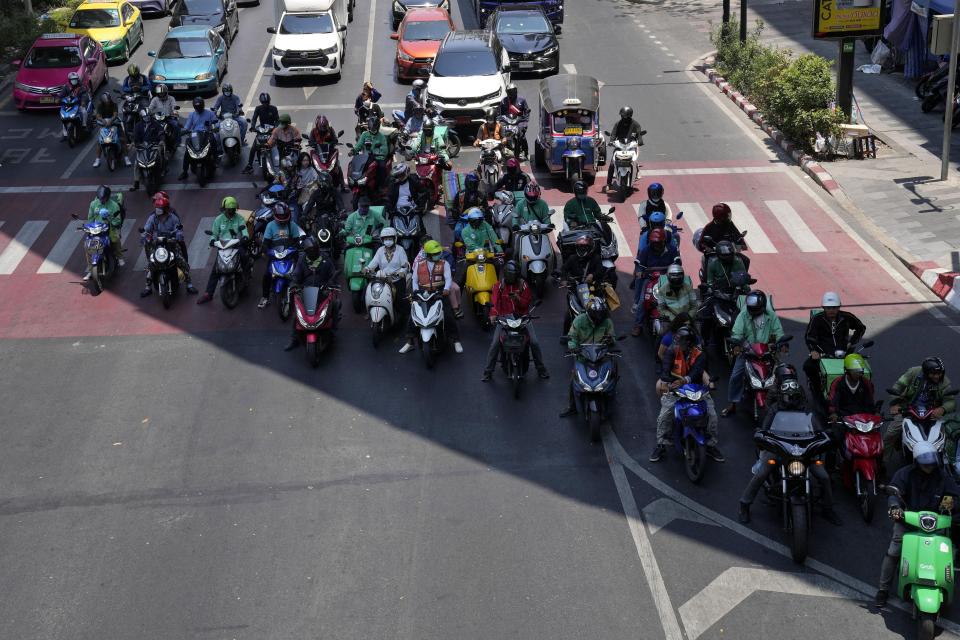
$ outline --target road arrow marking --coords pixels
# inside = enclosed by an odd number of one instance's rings
[[[679,611],[688,640],[695,640],[756,591],[764,591],[797,595],[842,598],[861,600],[861,595],[835,581],[820,575],[791,573],[755,568],[732,567],[721,574],[702,590],[680,607]]]
[[[658,498],[643,508],[643,513],[650,535],[654,534],[674,520],[685,520],[713,526],[720,526],[715,522],[668,498]]]
[[[303,86],[304,99],[309,101],[312,96],[314,95],[318,88],[317,86]]]

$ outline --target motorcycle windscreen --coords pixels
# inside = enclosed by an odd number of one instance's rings
[[[317,310],[319,301],[320,287],[308,287],[303,288],[302,297],[303,304],[307,314],[314,315]]]
[[[768,432],[782,439],[793,440],[805,440],[813,437],[815,433],[813,426],[813,415],[810,413],[795,411],[778,411],[775,415]]]

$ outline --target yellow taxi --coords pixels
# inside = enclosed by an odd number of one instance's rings
[[[144,40],[144,28],[140,10],[125,0],[114,0],[110,1],[88,1],[78,6],[70,20],[67,32],[86,35],[101,43],[108,61],[122,62],[128,60],[131,53]]]

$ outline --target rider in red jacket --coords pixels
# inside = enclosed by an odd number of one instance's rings
[[[518,317],[528,314],[533,296],[532,290],[520,276],[519,267],[512,259],[503,266],[503,280],[493,287],[489,316],[495,327],[490,348],[487,355],[487,361],[482,380],[485,382],[490,380],[500,351],[500,341],[503,330],[500,324],[495,322],[498,315],[512,315]],[[543,362],[541,349],[532,325],[527,323],[526,329],[530,342],[531,355],[541,378],[549,378],[549,374]]]

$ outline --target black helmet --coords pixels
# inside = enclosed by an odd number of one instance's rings
[[[261,104],[268,105],[271,103],[271,97],[269,93],[265,92],[261,92],[259,95],[259,101]]]
[[[232,84],[228,83],[224,83],[222,86],[222,92],[223,94],[228,96],[232,95],[233,91],[233,89]]]
[[[518,265],[514,260],[508,260],[503,267],[503,271],[504,281],[509,284],[514,284],[518,281],[520,272]]]
[[[790,380],[797,381],[799,380],[797,370],[794,365],[787,363],[779,363],[774,370],[774,376],[778,387],[785,382]]]
[[[573,189],[574,196],[587,195],[587,186],[585,182],[581,180],[577,180],[574,184]]]
[[[368,118],[366,122],[368,130],[375,133],[379,131],[380,125],[379,119],[372,116]]]
[[[302,242],[301,248],[308,260],[316,260],[320,254],[320,247],[317,241],[311,236],[306,236]]]
[[[156,97],[164,97],[168,94],[168,90],[166,85],[162,84],[156,84],[154,90]]]
[[[662,199],[664,194],[664,186],[660,183],[656,182],[649,185],[647,190],[648,198],[653,201],[658,201]]]
[[[516,100],[518,94],[518,90],[516,85],[512,83],[509,83],[506,89],[506,94],[508,98],[512,101]]]
[[[423,123],[422,130],[422,134],[432,136],[435,130],[435,124],[429,120]]]
[[[577,239],[575,243],[575,253],[581,258],[586,258],[594,251],[594,241],[591,236],[584,234]]]
[[[494,125],[496,121],[496,115],[493,109],[487,109],[484,114],[484,120],[487,125]]]
[[[586,312],[593,325],[597,326],[604,322],[609,316],[609,311],[606,303],[602,298],[594,297],[588,301],[586,308]]]
[[[193,99],[192,103],[194,110],[200,111],[205,108],[205,103],[202,98],[198,96]]]
[[[805,399],[803,392],[794,380],[785,384],[786,388],[781,388],[778,405],[780,409],[791,410],[800,410],[804,407]]]
[[[748,294],[746,298],[745,303],[748,313],[753,317],[761,315],[766,311],[767,297],[765,293],[759,290],[755,290]]]
[[[114,104],[113,100],[109,93],[103,93],[99,99],[100,103],[105,106]]]
[[[676,344],[681,348],[690,347],[695,343],[696,339],[694,331],[689,326],[682,326],[675,332],[673,339]]]
[[[478,190],[480,182],[479,178],[475,172],[470,172],[465,175],[464,181],[464,187],[466,191],[470,192]]]
[[[620,118],[623,120],[631,120],[633,116],[633,110],[631,106],[625,104],[619,111]]]
[[[328,171],[320,171],[318,174],[318,182],[319,186],[328,188],[333,186],[333,179],[331,175]]]
[[[98,187],[96,194],[97,199],[104,201],[108,200],[111,196],[112,193],[111,188],[105,185],[102,185]]]
[[[933,373],[945,374],[945,367],[941,358],[933,356],[924,359],[921,366],[922,367],[922,371],[925,377]]]
[[[716,255],[724,264],[728,265],[732,263],[736,253],[736,249],[732,242],[724,240],[716,244]]]

